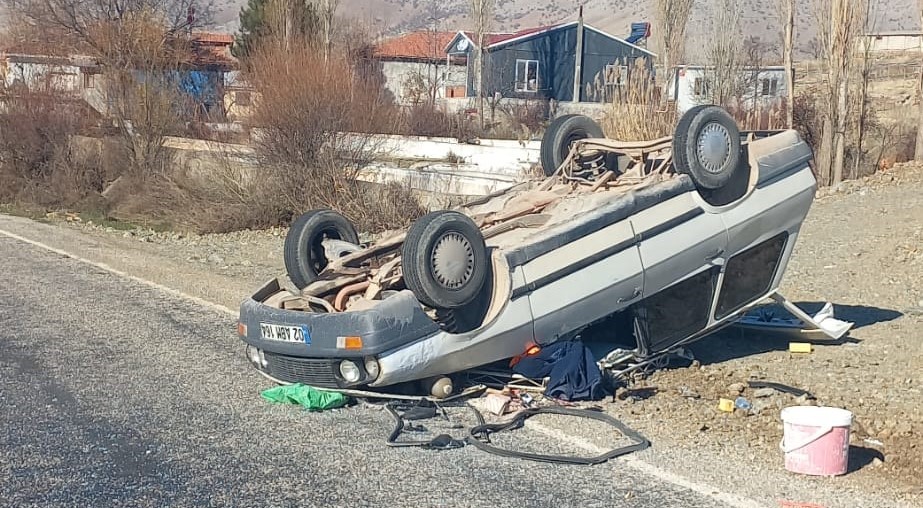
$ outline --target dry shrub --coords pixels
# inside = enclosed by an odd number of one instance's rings
[[[774,102],[766,103],[758,99],[755,104],[752,99],[736,97],[729,102],[724,107],[735,120],[741,130],[750,131],[758,131],[781,130],[786,128],[785,102]]]
[[[461,115],[448,113],[429,104],[423,104],[403,109],[400,127],[389,130],[394,133],[414,136],[443,137],[461,139],[468,139],[475,136],[477,129],[471,120]]]
[[[550,107],[548,101],[542,100],[518,100],[507,102],[491,101],[491,105],[500,115],[491,115],[496,120],[490,124],[490,130],[486,135],[498,139],[516,139],[521,142],[530,140],[538,133],[543,131],[550,112]]]
[[[822,122],[822,115],[818,104],[817,93],[816,89],[808,89],[795,96],[793,104],[793,118],[794,122],[793,126],[800,134],[805,141],[816,151],[821,138]]]
[[[916,131],[913,119],[886,120],[878,116],[875,110],[870,108],[866,113],[864,122],[865,134],[862,150],[857,146],[855,132],[859,118],[852,119],[850,135],[846,137],[846,178],[859,178],[870,175],[880,169],[887,168],[896,163],[913,159]],[[807,89],[795,97],[793,110],[794,127],[814,151],[816,156],[819,150],[823,125],[822,109],[824,106],[817,89]]]
[[[86,164],[76,158],[70,142],[71,137],[86,129],[89,124],[87,107],[59,92],[52,83],[35,90],[20,88],[4,91],[0,99],[0,178],[4,183],[0,188],[0,199],[7,201],[18,201],[45,206],[65,206],[76,202],[101,189],[103,176],[93,164]]]
[[[623,65],[621,72],[627,69],[627,75],[606,76],[600,75],[596,77],[595,95],[610,104],[602,122],[602,126],[608,137],[625,141],[639,141],[650,140],[672,135],[676,120],[676,113],[673,105],[665,105],[661,103],[659,90],[654,81],[645,59],[637,58],[631,66]],[[620,84],[606,84],[616,82]]]
[[[272,44],[258,48],[248,63],[248,80],[256,89],[258,96],[252,121],[256,130],[255,144],[261,168],[261,183],[281,206],[292,216],[313,208],[330,208],[338,210],[354,222],[359,229],[371,232],[403,225],[423,212],[419,205],[411,207],[412,197],[408,188],[389,187],[370,191],[367,185],[358,181],[359,172],[374,158],[374,136],[364,133],[379,132],[399,119],[378,83],[363,78],[350,55],[333,53],[326,62],[321,52],[305,43],[292,43],[288,47]],[[408,204],[398,209],[389,205],[395,201]]]

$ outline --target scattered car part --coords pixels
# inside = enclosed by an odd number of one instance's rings
[[[809,392],[805,390],[780,383],[763,381],[748,381],[748,385],[750,388],[757,389],[767,388],[775,390],[779,392],[791,394],[796,397],[806,397],[810,400],[815,400],[815,397]]]
[[[517,414],[511,421],[493,424],[483,423],[471,429],[467,443],[483,451],[500,456],[542,462],[585,465],[594,465],[603,463],[614,458],[645,449],[650,446],[650,442],[639,433],[608,414],[596,411],[551,406],[547,407],[526,409]],[[551,414],[591,419],[608,424],[613,427],[630,440],[631,444],[616,448],[598,456],[587,457],[547,455],[502,449],[489,444],[491,435],[499,432],[518,429],[524,427],[526,420],[534,416],[543,414]]]
[[[437,409],[441,410],[444,417],[448,420],[448,416],[440,406],[430,403],[432,408],[420,404],[413,406],[403,402],[391,402],[384,405],[385,409],[395,421],[395,426],[386,441],[386,446],[399,448],[408,447],[417,447],[441,450],[445,450],[461,448],[467,445],[467,439],[457,439],[445,434],[441,434],[430,440],[418,440],[398,441],[402,433],[408,430],[410,426],[405,423],[405,419],[413,421],[421,419],[432,418],[437,415]],[[468,408],[473,412],[479,424],[484,424],[483,416],[469,404]],[[398,411],[405,411],[400,415]]]
[[[293,284],[299,289],[303,289],[316,280],[318,276],[327,266],[329,262],[324,244],[326,239],[340,240],[353,244],[359,244],[358,235],[354,227],[344,216],[332,210],[312,210],[300,216],[292,225],[286,237],[284,247],[284,262],[286,270]]]
[[[789,352],[799,354],[809,354],[813,352],[813,344],[809,343],[789,342]]]
[[[842,321],[835,318],[833,304],[828,302],[813,316],[809,315],[792,302],[776,291],[767,297],[793,315],[796,319],[782,319],[763,309],[759,309],[743,316],[734,322],[732,326],[745,329],[764,331],[782,332],[801,339],[820,340],[842,340],[855,325],[851,322]]]
[[[722,188],[730,181],[740,162],[741,156],[741,147],[740,132],[734,119],[722,108],[715,106],[697,106],[686,112],[679,121],[673,141],[673,158],[676,171],[690,175],[697,187],[710,190]]]
[[[581,115],[564,115],[557,118],[550,123],[542,139],[540,151],[540,157],[544,173],[548,176],[554,175],[566,160],[575,141],[588,138],[605,138],[604,132],[601,127],[594,121],[588,117]]]
[[[420,420],[434,418],[437,414],[437,407],[433,402],[426,400],[422,400],[406,411],[400,416],[404,419],[413,421],[414,420]]]
[[[402,249],[402,260],[405,284],[423,304],[436,308],[457,309],[471,303],[480,291],[487,277],[489,260],[484,239],[479,228],[470,217],[456,211],[436,211],[423,216],[410,227]]]

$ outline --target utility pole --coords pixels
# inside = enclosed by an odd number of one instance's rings
[[[579,8],[576,38],[577,36],[575,60],[575,70],[573,92],[573,102],[581,102],[582,80],[582,68],[583,56],[584,34],[583,4]]]

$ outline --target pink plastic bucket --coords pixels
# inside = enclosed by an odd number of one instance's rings
[[[786,408],[781,412],[784,428],[783,438],[780,446],[785,455],[785,468],[791,472],[816,476],[833,476],[842,475],[847,472],[848,462],[850,429],[853,416],[851,412],[843,409],[828,407],[799,406]]]

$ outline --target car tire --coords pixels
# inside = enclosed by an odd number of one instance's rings
[[[307,212],[299,217],[292,225],[286,237],[284,245],[284,263],[289,277],[294,285],[299,289],[303,289],[315,281],[330,261],[325,256],[324,248],[322,243],[324,239],[336,239],[355,244],[359,244],[358,235],[353,225],[342,215],[332,210],[321,209]]]
[[[732,178],[741,160],[741,145],[739,128],[731,115],[721,107],[705,105],[692,108],[683,115],[677,125],[672,143],[675,170],[679,173],[688,174],[699,189],[715,190],[724,187]]]
[[[467,215],[454,211],[436,211],[423,216],[410,227],[402,248],[402,265],[405,284],[423,304],[436,309],[458,309],[470,303],[477,297],[487,278],[489,261],[484,239],[479,228]]]
[[[540,152],[541,165],[546,176],[552,176],[568,156],[573,142],[580,139],[591,138],[601,138],[605,136],[601,127],[589,117],[581,115],[572,114],[559,117],[552,121],[546,130],[541,143]]]

